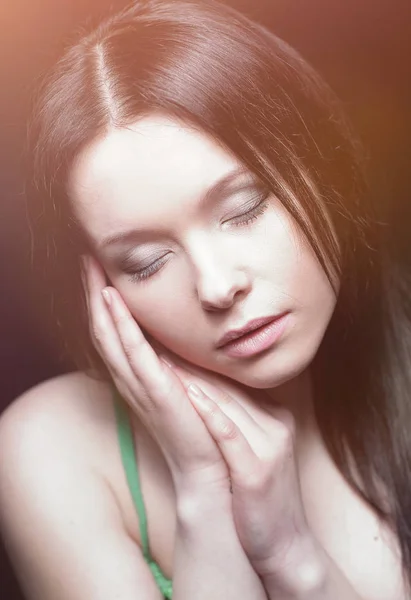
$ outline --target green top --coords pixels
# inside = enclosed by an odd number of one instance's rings
[[[153,559],[150,553],[147,528],[147,520],[145,508],[141,490],[139,475],[137,465],[134,439],[128,411],[128,407],[116,388],[114,386],[114,404],[116,417],[117,429],[122,460],[130,490],[139,518],[143,555],[148,565],[163,596],[168,600],[172,599],[172,581],[167,578],[163,573],[160,567]]]

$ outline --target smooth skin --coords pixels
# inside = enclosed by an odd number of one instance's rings
[[[176,491],[178,511],[184,516],[186,505],[190,513],[200,497],[212,497],[216,490],[217,507],[226,503],[230,474],[233,493],[233,511],[237,533],[248,558],[259,575],[278,573],[283,565],[289,569],[291,551],[295,546],[307,548],[310,535],[302,505],[293,451],[293,418],[290,412],[270,404],[268,410],[263,410],[247,392],[233,384],[218,388],[187,370],[162,366],[116,291],[106,287],[105,297],[109,291],[109,308],[113,323],[107,317],[104,310],[95,306],[94,315],[91,319],[92,330],[98,334],[96,344],[105,360],[117,387],[158,442],[169,465]],[[200,420],[187,401],[187,390],[193,382],[200,386],[200,402],[191,396],[192,401],[202,416]],[[100,283],[105,279],[100,269]],[[314,557],[307,556],[307,562],[314,561]],[[293,568],[297,572],[300,565],[294,564]],[[215,543],[221,545],[222,541],[216,538]],[[321,573],[318,563],[318,579]],[[266,403],[271,400],[267,394]],[[90,303],[97,302],[95,297]]]
[[[141,554],[138,524],[119,455],[110,390],[78,373],[73,373],[40,384],[19,398],[2,416],[0,423],[0,512],[3,534],[27,598],[36,600],[96,598],[138,598],[144,600],[160,600],[160,595]],[[308,518],[322,544],[343,566],[345,575],[349,576],[366,599],[407,598],[400,587],[397,557],[390,547],[394,542],[387,531],[381,531],[367,509],[353,497],[320,446],[313,442],[299,458],[300,479]],[[168,576],[175,576],[176,505],[172,482],[154,442],[136,421],[138,455],[149,524],[149,533],[154,555]],[[214,507],[197,505],[206,530],[199,531],[199,537],[212,539],[208,552],[219,561],[218,573],[225,578],[230,568],[224,547],[214,545],[214,536],[221,536],[220,519],[226,521],[225,505],[220,514]],[[198,566],[202,574],[207,574],[206,562]],[[366,570],[376,564],[381,565],[377,571]]]
[[[218,389],[202,378],[192,376],[188,367],[166,370],[164,374],[177,384],[176,372],[188,391],[192,382],[198,382],[202,402],[194,402],[210,432],[209,440],[214,439],[220,451],[218,463],[214,451],[209,453],[208,466],[196,467],[196,445],[192,450],[188,443],[187,470],[183,460],[171,461],[170,468],[176,489],[178,522],[175,560],[176,572],[174,592],[177,598],[206,597],[212,593],[218,598],[242,596],[246,598],[289,599],[325,600],[332,597],[338,600],[362,600],[358,594],[320,545],[310,530],[303,509],[294,454],[294,421],[291,413],[283,408],[277,408],[266,394],[257,394],[258,401],[234,385],[220,383]],[[99,352],[105,359],[117,388],[129,381],[125,397],[129,399],[136,380],[149,370],[155,375],[157,370],[145,361],[145,352],[152,352],[117,292],[111,288],[105,288],[104,293],[115,328],[110,337],[108,321],[103,325],[103,310],[96,307],[91,322]],[[238,537],[255,573],[264,584],[265,594],[257,580],[249,582],[249,570],[239,572],[234,580],[218,578],[218,564],[212,583],[204,575],[202,563],[207,564],[215,553],[201,556],[206,539],[220,547],[228,541],[223,535],[223,522],[214,540],[206,528],[199,536],[198,525],[204,522],[204,514],[192,514],[203,497],[214,501],[213,520],[222,506],[226,512],[226,522],[231,524],[233,514]],[[142,420],[150,428],[160,429],[154,422],[165,405],[178,409],[178,413],[166,415],[168,424],[174,419],[186,426],[187,407],[174,400],[174,388],[157,373],[157,377],[146,377],[144,388],[129,400],[134,407],[139,398],[149,397]],[[232,482],[233,503],[227,502],[227,481],[222,494],[220,488],[220,465],[225,471],[226,465]],[[173,446],[182,448],[179,432],[169,448],[163,443],[162,447],[165,458]],[[207,446],[203,444],[199,464],[203,464]],[[100,268],[100,287],[104,280],[104,274]],[[267,409],[260,406],[264,399]],[[106,348],[110,348],[110,363]]]
[[[114,357],[116,336],[100,291],[107,286],[129,311],[128,321],[147,338],[137,345],[139,361],[131,356],[117,371],[115,380],[133,410],[133,425],[153,553],[168,577],[173,577],[176,597],[224,597],[259,598],[264,593],[239,540],[231,505],[241,488],[232,463],[233,495],[229,490],[227,467],[230,457],[216,439],[218,432],[205,413],[195,409],[187,396],[181,371],[167,370],[155,354],[165,352],[192,377],[197,376],[214,391],[229,388],[241,405],[254,398],[256,412],[262,409],[261,397],[268,394],[274,404],[290,411],[295,422],[293,446],[306,525],[351,587],[364,600],[396,600],[406,598],[400,583],[399,559],[395,541],[341,477],[324,448],[310,408],[309,365],[321,341],[335,305],[335,295],[312,252],[305,246],[292,222],[277,200],[270,195],[265,211],[249,224],[236,225],[263,200],[253,187],[219,195],[209,204],[199,202],[211,184],[239,165],[235,158],[204,135],[157,116],[123,130],[114,130],[88,147],[75,163],[70,184],[74,206],[95,251],[96,260],[89,274],[90,330],[110,365],[119,364]],[[91,380],[84,373],[73,373],[42,383],[18,398],[0,418],[0,519],[7,546],[28,599],[152,599],[160,597],[141,554],[138,522],[120,461],[110,387]],[[280,344],[263,356],[244,361],[229,358],[215,348],[216,342],[227,329],[255,317],[279,312],[290,309],[294,322]],[[146,232],[126,244],[102,246],[103,239],[138,225]],[[236,423],[252,448],[253,423],[230,408],[226,417]],[[155,263],[162,268],[143,281],[136,281],[135,272]],[[132,364],[144,360],[147,368],[132,380]],[[163,402],[166,389],[173,392],[174,407]],[[196,493],[206,485],[216,493]],[[148,410],[154,393],[156,410]],[[253,411],[257,427],[265,428]]]

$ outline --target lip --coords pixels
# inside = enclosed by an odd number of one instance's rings
[[[274,345],[280,338],[288,326],[290,313],[288,312],[280,316],[273,319],[264,325],[245,334],[227,343],[221,347],[222,352],[231,357],[249,357],[258,354]]]
[[[217,348],[221,348],[234,340],[239,338],[244,335],[255,330],[281,317],[283,315],[278,315],[276,316],[272,315],[270,316],[262,317],[254,319],[250,321],[244,326],[240,328],[231,330],[224,334],[217,344]]]

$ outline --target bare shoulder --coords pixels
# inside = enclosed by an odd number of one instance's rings
[[[75,468],[104,475],[101,466],[109,460],[112,444],[108,443],[112,436],[113,428],[113,416],[112,391],[107,383],[93,379],[82,372],[74,372],[58,376],[40,383],[16,398],[0,416],[0,469],[3,474],[14,467],[31,469],[35,469],[36,478],[40,478],[42,473],[46,476],[57,462],[61,468]]]
[[[83,445],[85,440],[84,427],[90,427],[95,429],[110,425],[112,418],[112,392],[108,383],[93,379],[82,372],[74,372],[58,376],[40,383],[27,391],[13,401],[0,417],[0,429],[9,441],[10,437],[16,435],[14,428],[18,427],[20,434],[25,433],[29,438],[25,438],[28,443],[37,435],[46,436],[49,442],[54,436],[59,448],[65,443],[71,443],[75,446],[79,443]]]
[[[0,416],[0,524],[7,550],[23,590],[29,600],[60,598],[68,600],[82,598],[135,598],[138,590],[144,590],[143,599],[160,598],[138,544],[129,534],[116,478],[120,476],[114,436],[112,390],[107,383],[96,381],[80,371],[48,380],[30,389],[15,400]]]

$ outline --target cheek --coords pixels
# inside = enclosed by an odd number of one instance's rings
[[[164,301],[160,299],[158,294],[147,294],[143,291],[141,291],[139,284],[131,284],[122,292],[122,296],[135,320],[136,320],[140,327],[145,327],[150,330],[157,324],[160,326],[167,321],[167,311],[165,311]]]
[[[153,338],[171,349],[181,343],[187,343],[187,328],[182,326],[182,314],[187,324],[194,321],[197,317],[193,314],[193,306],[188,304],[187,295],[182,292],[181,287],[165,285],[162,281],[155,285],[134,284],[126,281],[122,286],[117,288],[122,296],[130,311],[146,338],[151,342]]]
[[[315,286],[319,285],[321,289],[329,287],[328,279],[316,255],[298,226],[282,207],[277,207],[276,213],[270,217],[270,221],[267,228],[267,234],[265,242],[266,248],[270,248],[271,257],[268,261],[274,269],[274,277],[278,279],[279,285],[284,284],[285,293],[288,287],[298,290],[304,294],[311,290],[315,295]]]
[[[298,300],[303,291],[307,277],[307,270],[312,270],[311,259],[306,249],[294,231],[282,223],[275,223],[275,226],[267,227],[266,238],[256,254],[257,260],[257,272],[260,271],[262,275],[273,287],[274,300],[276,296],[287,297],[293,300]]]
[[[270,278],[275,287],[275,292],[284,297],[284,303],[294,307],[299,313],[302,320],[301,324],[305,330],[316,329],[322,330],[324,324],[328,322],[334,309],[336,301],[336,294],[326,274],[315,253],[304,237],[288,219],[284,219],[282,227],[277,229],[277,235],[271,247],[273,259],[266,262],[270,271]]]

